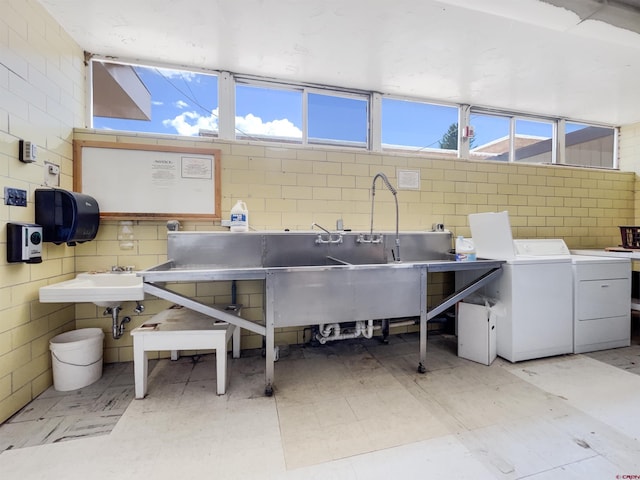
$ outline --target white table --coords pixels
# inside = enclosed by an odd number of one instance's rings
[[[144,324],[132,330],[134,353],[135,398],[140,399],[144,398],[147,392],[148,362],[147,351],[162,351],[171,350],[171,360],[178,360],[180,350],[216,350],[217,395],[222,395],[226,393],[227,380],[227,343],[232,339],[232,352],[233,358],[240,358],[240,328],[230,323],[219,321],[214,318],[177,305],[157,314]],[[231,305],[223,308],[230,313],[240,316],[241,305]]]

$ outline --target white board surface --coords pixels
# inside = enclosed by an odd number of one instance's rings
[[[83,142],[76,151],[79,155],[80,168],[79,191],[95,198],[100,206],[101,215],[124,217],[130,216],[205,217],[219,218],[219,151],[210,149],[182,149],[153,146],[110,144],[100,144],[96,142]]]

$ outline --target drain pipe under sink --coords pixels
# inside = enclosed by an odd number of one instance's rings
[[[340,323],[324,324],[319,325],[319,332],[316,336],[316,338],[321,344],[325,344],[330,341],[342,340],[356,338],[362,336],[365,338],[369,339],[373,337],[373,333],[376,328],[381,328],[373,326],[373,320],[369,320],[365,321],[356,321],[355,327],[355,331],[351,333],[341,333]]]

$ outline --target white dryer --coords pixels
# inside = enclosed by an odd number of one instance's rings
[[[631,262],[629,258],[618,258],[607,256],[572,255],[574,278],[574,353],[580,353],[629,346],[631,339]]]
[[[502,310],[497,309],[496,320],[496,345],[497,355],[512,362],[563,354],[573,353],[573,274],[570,254],[564,240],[513,240],[507,212],[469,214],[469,222],[478,258],[505,259],[502,275],[484,288],[484,294],[497,300]]]

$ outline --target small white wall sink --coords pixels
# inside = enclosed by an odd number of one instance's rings
[[[83,302],[92,303],[102,307],[115,307],[125,301],[139,301],[144,299],[144,295],[142,277],[138,277],[134,272],[89,272],[79,274],[73,279],[39,288],[39,298],[42,303],[76,303]]]

